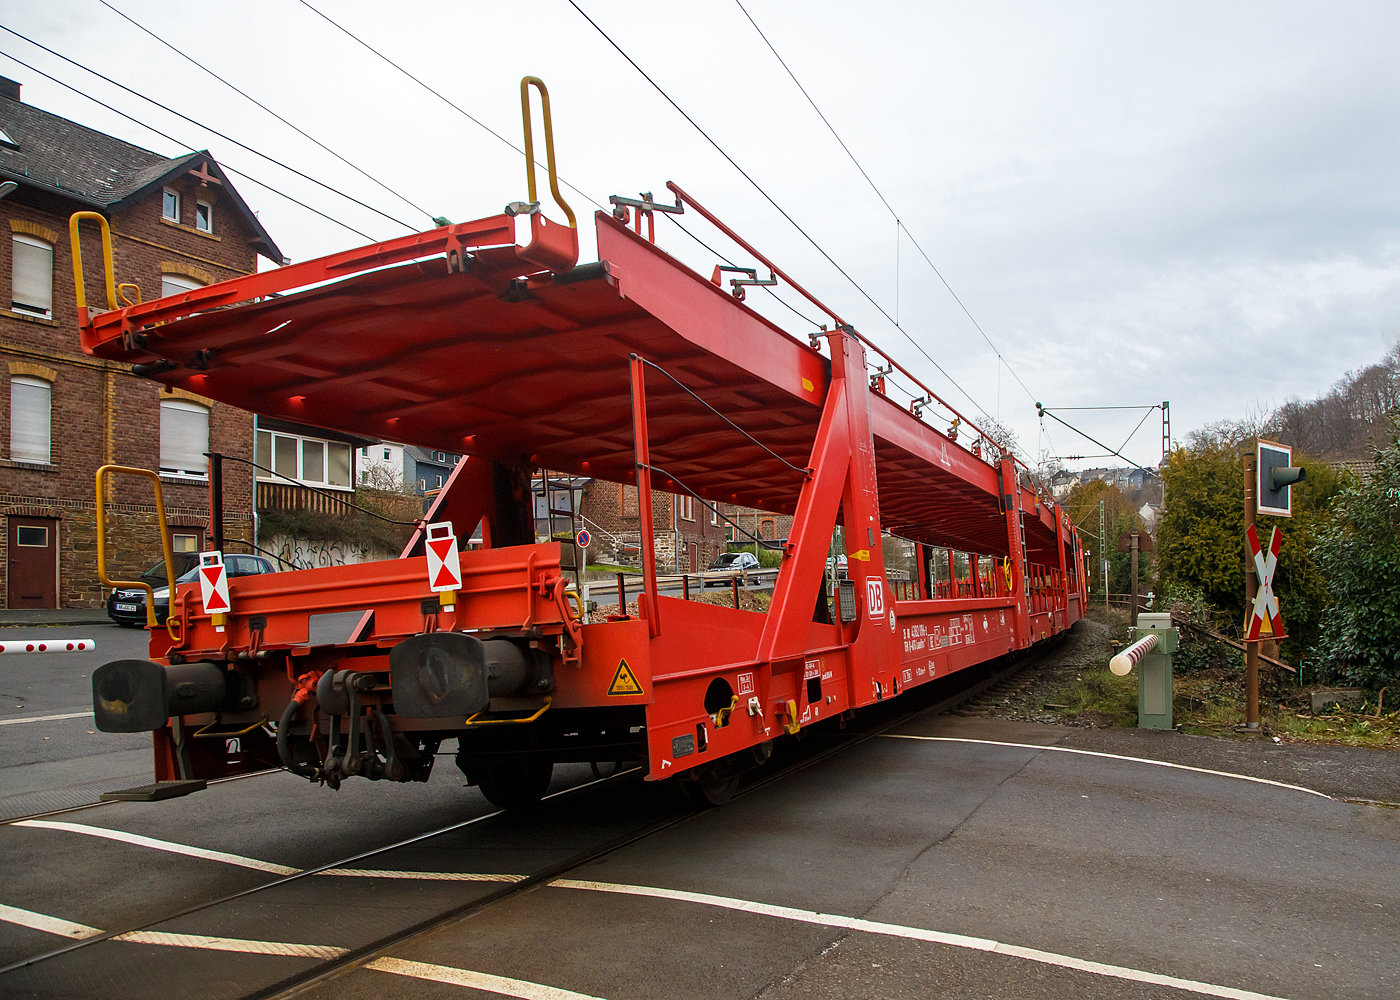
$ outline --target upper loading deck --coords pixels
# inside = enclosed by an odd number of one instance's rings
[[[622,482],[635,482],[629,355],[636,354],[664,370],[649,369],[646,390],[654,486],[787,514],[796,506],[831,377],[828,359],[606,213],[596,214],[599,262],[555,273],[524,259],[514,241],[514,220],[503,214],[94,315],[82,331],[83,348],[95,356],[131,363],[157,381],[265,415],[348,432]],[[916,541],[997,556],[1007,553],[1000,471],[876,391],[869,393],[882,524],[890,531]],[[1032,561],[1057,564],[1054,515],[1025,492],[1027,554]]]

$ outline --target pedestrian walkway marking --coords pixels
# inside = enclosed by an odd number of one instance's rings
[[[100,935],[102,931],[96,928],[16,907],[0,904],[0,920],[13,924],[70,938],[80,940]]]
[[[1328,799],[1333,798],[1322,792],[1301,786],[1253,776],[1198,767],[1157,760],[1065,747],[979,739],[883,733],[886,738],[978,744],[1049,751],[1133,762],[1229,778],[1301,792]]]
[[[642,886],[564,879],[557,879],[547,884],[553,887],[647,897],[694,903],[810,924],[840,928],[1004,955],[1052,966],[1153,985],[1158,985],[1229,1000],[1284,1000],[1271,995],[1153,973],[1005,943],[990,939],[939,931],[701,893]]]
[[[348,949],[332,946],[299,944],[153,931],[134,931],[113,936],[112,940],[161,946],[295,957],[334,959],[346,954]],[[79,940],[100,936],[105,932],[100,929],[23,909],[0,904],[0,921]]]
[[[337,958],[347,953],[348,949],[334,946],[265,941],[150,931],[136,931],[114,936],[112,940],[160,946],[189,948],[230,952],[327,959]]]
[[[56,721],[80,718],[89,718],[94,715],[91,711],[79,712],[32,717],[5,719],[0,719],[0,726],[29,723]]]
[[[44,820],[22,820],[12,826],[55,830],[92,836],[187,856],[216,861],[245,868],[282,875],[298,874],[299,869],[218,851],[203,849],[116,830],[82,824]]]
[[[608,690],[608,696],[628,696],[644,694],[643,689],[625,659],[621,659],[617,670]]]
[[[363,968],[450,985],[455,985],[527,1000],[602,1000],[598,997],[540,984],[456,968],[383,957],[368,963]]]

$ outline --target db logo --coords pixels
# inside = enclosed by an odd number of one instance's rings
[[[876,578],[867,579],[868,612],[871,618],[879,618],[884,616],[884,597],[883,580]]]

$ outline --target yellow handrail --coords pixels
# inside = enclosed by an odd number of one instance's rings
[[[84,278],[79,238],[79,225],[82,219],[96,220],[100,226],[104,258],[106,296],[109,310],[118,308],[114,275],[110,228],[106,218],[99,213],[92,211],[79,211],[70,216],[69,224],[75,281],[76,298],[80,323],[86,323],[86,302]]]
[[[546,160],[551,192],[555,200],[565,213],[570,228],[577,228],[575,214],[562,197],[559,189],[553,142],[552,121],[548,91],[544,83],[538,77],[524,76],[521,82],[521,94],[527,176],[528,200],[533,203],[538,201],[537,193],[529,94],[529,87],[532,83],[540,92],[546,151]]]
[[[464,725],[468,727],[474,726],[508,724],[526,724],[536,721],[551,707],[552,698],[544,697],[542,706],[532,714],[524,718],[478,718],[485,713],[481,712],[475,713],[464,721]]]
[[[172,615],[175,603],[175,585],[173,553],[159,476],[151,470],[113,465],[104,465],[96,471],[97,553],[98,574],[103,585],[110,588],[123,587],[136,587],[145,590],[147,595],[146,608],[148,628],[154,628],[158,625],[154,607],[154,591],[151,585],[142,581],[116,581],[109,579],[106,570],[106,525],[104,495],[105,478],[112,472],[148,477],[153,483],[169,596],[167,617],[165,626],[172,640],[178,643],[180,639]]]

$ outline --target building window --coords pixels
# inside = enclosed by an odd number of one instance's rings
[[[391,461],[391,453],[390,449],[386,448],[383,451],[383,461]]]
[[[177,529],[172,529],[171,538],[172,552],[194,553],[199,551],[201,534],[197,532]]]
[[[352,450],[350,445],[345,443],[263,430],[257,432],[256,448],[257,476],[261,481],[280,482],[291,481],[313,486],[349,489],[351,484],[351,471]]]
[[[442,475],[436,475],[436,488],[441,489],[443,485],[444,480]]]
[[[418,482],[419,491],[421,492],[426,490],[426,479],[420,478]]]
[[[48,527],[26,526],[16,526],[16,544],[20,547],[48,548],[49,544],[49,531]]]
[[[14,234],[13,240],[12,285],[12,310],[52,319],[53,246],[38,238],[22,234]]]
[[[193,289],[204,287],[202,283],[185,275],[171,274],[162,274],[162,283],[161,296],[163,297],[180,294]]]
[[[10,418],[11,426],[10,459],[16,461],[49,464],[51,460],[51,405],[52,385],[46,380],[29,376],[11,376],[11,403]]]
[[[195,220],[195,228],[200,231],[212,234],[213,229],[212,224],[212,205],[202,201],[197,201],[196,205]]]
[[[180,210],[181,196],[179,192],[166,187],[163,192],[162,209],[162,218],[176,222],[180,222]]]
[[[204,406],[181,399],[161,400],[160,447],[160,472],[167,475],[206,477],[208,470],[209,428],[209,409]]]
[[[719,525],[719,514],[717,508],[710,508],[710,525]]]
[[[676,500],[678,515],[682,520],[694,521],[694,498],[689,495],[676,495]]]

